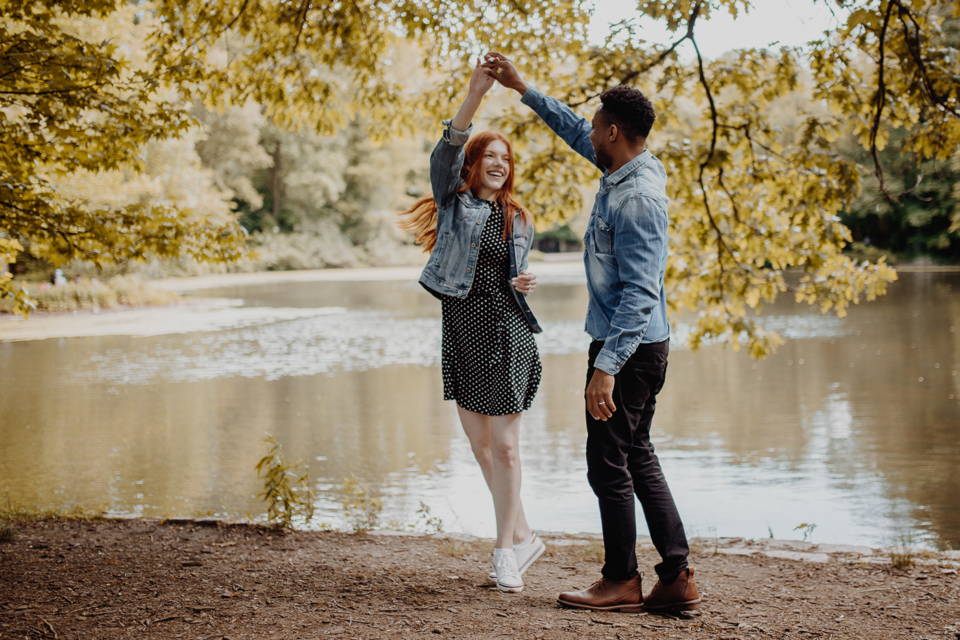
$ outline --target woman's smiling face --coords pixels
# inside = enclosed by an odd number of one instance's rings
[[[485,149],[481,158],[480,174],[483,191],[490,192],[486,194],[476,194],[481,198],[487,199],[501,189],[509,176],[510,166],[510,154],[506,145],[500,140],[493,140]]]

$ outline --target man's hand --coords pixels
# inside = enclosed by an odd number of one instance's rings
[[[527,271],[521,271],[517,278],[512,279],[511,283],[518,292],[523,294],[528,295],[534,291],[537,281],[536,275]]]
[[[484,57],[484,62],[483,66],[491,75],[495,79],[502,85],[510,89],[514,89],[522,95],[527,91],[528,86],[521,77],[515,66],[506,56],[497,52],[489,52]]]
[[[594,419],[604,421],[613,416],[616,409],[612,396],[615,384],[615,377],[599,369],[595,369],[586,391],[586,409]]]

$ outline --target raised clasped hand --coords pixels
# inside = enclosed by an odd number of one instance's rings
[[[511,60],[499,52],[492,51],[484,55],[483,68],[489,72],[489,75],[502,85],[522,93],[526,92],[527,86],[515,66]]]
[[[512,279],[511,283],[518,292],[527,295],[533,292],[536,286],[537,278],[535,274],[527,271],[521,271],[518,277]]]
[[[468,89],[469,93],[477,95],[484,95],[492,87],[495,82],[495,78],[483,66],[481,58],[477,57],[477,63],[472,72]]]

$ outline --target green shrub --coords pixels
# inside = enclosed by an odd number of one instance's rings
[[[374,529],[378,527],[383,506],[382,500],[373,496],[368,486],[360,483],[352,476],[344,479],[344,489],[347,494],[342,503],[349,524],[354,532],[361,533]]]
[[[305,522],[309,522],[314,514],[314,494],[309,485],[309,470],[299,475],[298,468],[302,461],[292,465],[285,460],[282,454],[282,446],[271,434],[263,442],[267,449],[267,454],[261,458],[256,467],[257,474],[264,479],[264,490],[258,497],[264,499],[268,506],[267,518],[281,528],[292,529],[294,517],[303,517]],[[299,493],[294,485],[299,485]]]

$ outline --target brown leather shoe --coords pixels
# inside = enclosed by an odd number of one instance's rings
[[[648,611],[683,610],[695,609],[701,606],[701,600],[694,581],[694,568],[688,568],[679,574],[678,578],[671,585],[665,585],[658,580],[652,590],[644,599],[644,605]]]
[[[557,602],[563,606],[603,611],[617,611],[625,613],[641,613],[644,609],[644,603],[641,582],[642,576],[638,575],[631,579],[622,581],[612,581],[602,578],[585,590],[561,593]]]

